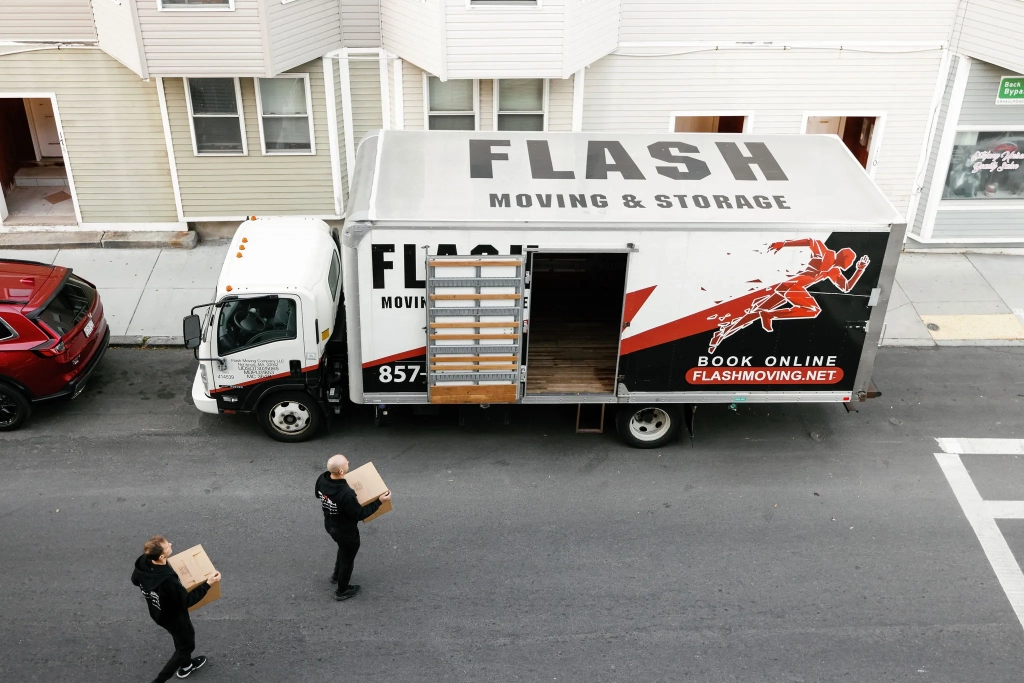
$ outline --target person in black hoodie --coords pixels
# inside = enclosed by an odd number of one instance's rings
[[[220,581],[220,573],[216,572],[208,578],[207,582],[187,592],[172,567],[167,564],[167,559],[172,553],[172,545],[165,537],[157,535],[144,543],[143,554],[136,560],[131,579],[132,584],[140,588],[147,603],[151,618],[171,634],[176,651],[157,676],[153,683],[163,683],[176,674],[178,678],[185,678],[206,663],[206,656],[192,657],[195,646],[195,633],[187,609],[203,599],[212,584]]]
[[[338,545],[335,565],[331,580],[339,585],[335,593],[335,600],[346,600],[356,595],[360,589],[360,585],[349,585],[355,558],[360,546],[360,541],[357,523],[375,513],[383,502],[391,498],[390,490],[378,499],[365,506],[359,504],[355,493],[344,478],[349,468],[348,460],[341,454],[330,457],[327,466],[328,470],[319,476],[315,485],[315,495],[320,500],[323,513],[325,530]]]

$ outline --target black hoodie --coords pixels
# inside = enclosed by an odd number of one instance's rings
[[[209,589],[209,585],[205,583],[187,592],[172,567],[168,564],[160,565],[154,564],[145,554],[136,560],[131,579],[133,585],[140,587],[148,605],[150,615],[157,624],[163,626],[189,620],[187,609],[203,599]]]
[[[326,525],[338,528],[344,535],[357,539],[359,535],[357,523],[375,513],[381,505],[381,501],[374,501],[364,506],[360,506],[355,493],[344,479],[332,479],[329,470],[320,475],[316,482],[315,489],[315,495],[320,500]]]

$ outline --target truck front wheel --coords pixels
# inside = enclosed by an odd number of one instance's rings
[[[672,405],[649,405],[638,404],[619,406],[616,416],[616,424],[619,434],[628,445],[637,448],[661,448],[677,436],[682,419],[678,408]]]
[[[317,431],[320,423],[320,408],[313,397],[300,392],[281,392],[265,397],[261,403],[258,413],[259,422],[266,433],[276,440],[284,442],[299,442],[307,440]]]

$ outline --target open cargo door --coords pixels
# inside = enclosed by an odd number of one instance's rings
[[[430,402],[436,404],[472,404],[513,403],[518,400],[523,317],[524,261],[523,256],[427,256],[427,343],[428,394]]]

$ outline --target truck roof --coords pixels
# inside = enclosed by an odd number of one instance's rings
[[[352,188],[346,224],[438,227],[442,225],[493,227],[509,224],[566,229],[613,227],[695,229],[705,226],[711,229],[798,226],[879,230],[904,221],[839,138],[831,135],[681,134],[417,131],[372,131],[361,141],[352,175]]]
[[[230,285],[232,293],[247,292],[272,292],[280,290],[311,289],[324,277],[334,249],[329,227],[323,220],[298,217],[270,217],[252,219],[241,223],[234,236],[218,280],[216,298],[220,299],[229,292],[225,288]]]

